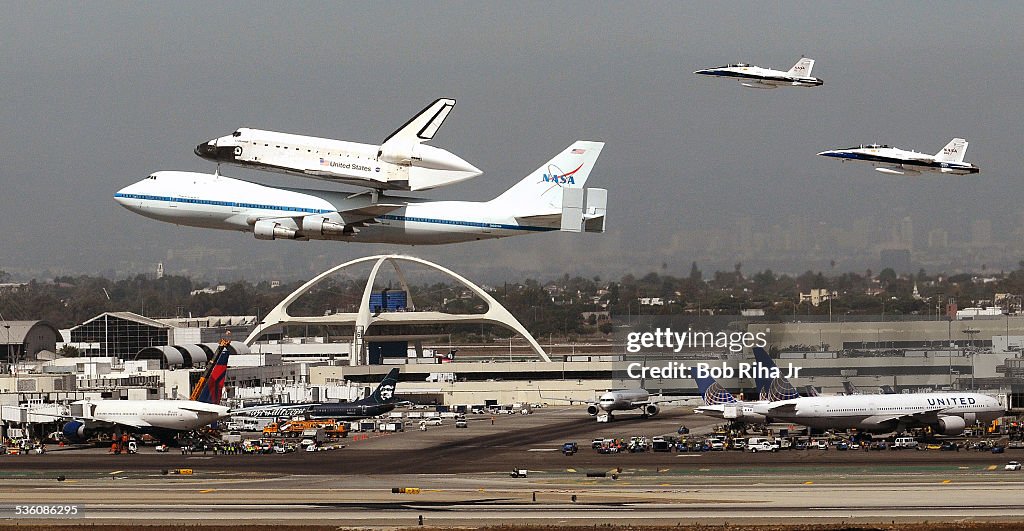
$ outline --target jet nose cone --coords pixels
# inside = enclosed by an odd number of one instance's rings
[[[113,198],[116,203],[123,207],[127,208],[131,211],[132,199],[132,188],[134,185],[129,186],[125,187],[115,193]]]

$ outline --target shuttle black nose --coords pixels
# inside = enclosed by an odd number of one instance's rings
[[[212,145],[208,142],[197,145],[194,151],[196,155],[203,158],[212,159],[216,158],[217,151],[216,146]]]

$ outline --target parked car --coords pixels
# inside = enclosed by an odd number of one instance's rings
[[[1004,470],[1011,471],[1017,471],[1021,470],[1021,463],[1017,461],[1010,461],[1009,463],[1005,465]]]
[[[460,418],[456,420],[455,424],[455,428],[468,428],[468,423],[466,419],[464,418]]]
[[[600,449],[603,443],[604,439],[600,438],[596,438],[592,440],[592,449]]]
[[[562,447],[562,454],[569,456],[574,455],[578,451],[578,447],[577,443],[573,441],[574,442],[565,442]]]

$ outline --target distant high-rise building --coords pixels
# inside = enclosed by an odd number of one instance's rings
[[[161,262],[157,264],[156,271],[156,279],[161,279],[164,275],[164,264]]]
[[[976,219],[971,222],[970,231],[971,229],[971,239],[970,241],[973,246],[987,246],[993,244],[992,231],[992,222],[988,219]]]
[[[945,229],[937,228],[928,232],[927,241],[927,245],[929,249],[944,249],[948,248],[949,240],[948,232]]]

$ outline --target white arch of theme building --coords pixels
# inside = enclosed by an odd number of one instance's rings
[[[289,295],[267,314],[248,337],[244,343],[250,346],[264,334],[291,325],[326,325],[355,326],[349,359],[351,365],[356,365],[364,356],[366,348],[363,338],[367,329],[374,324],[401,325],[446,324],[495,324],[504,326],[525,338],[535,353],[545,361],[552,361],[536,340],[511,313],[485,291],[464,277],[442,266],[420,258],[404,255],[376,255],[356,259],[336,266],[314,277]],[[433,311],[416,311],[404,273],[398,262],[412,262],[437,270],[453,278],[485,301],[487,305],[487,311],[481,314],[455,314]],[[375,262],[366,283],[358,311],[354,313],[339,313],[322,316],[291,316],[287,309],[300,297],[329,276],[343,269],[366,262]],[[371,313],[370,298],[378,272],[385,263],[390,263],[407,295],[407,311]]]

